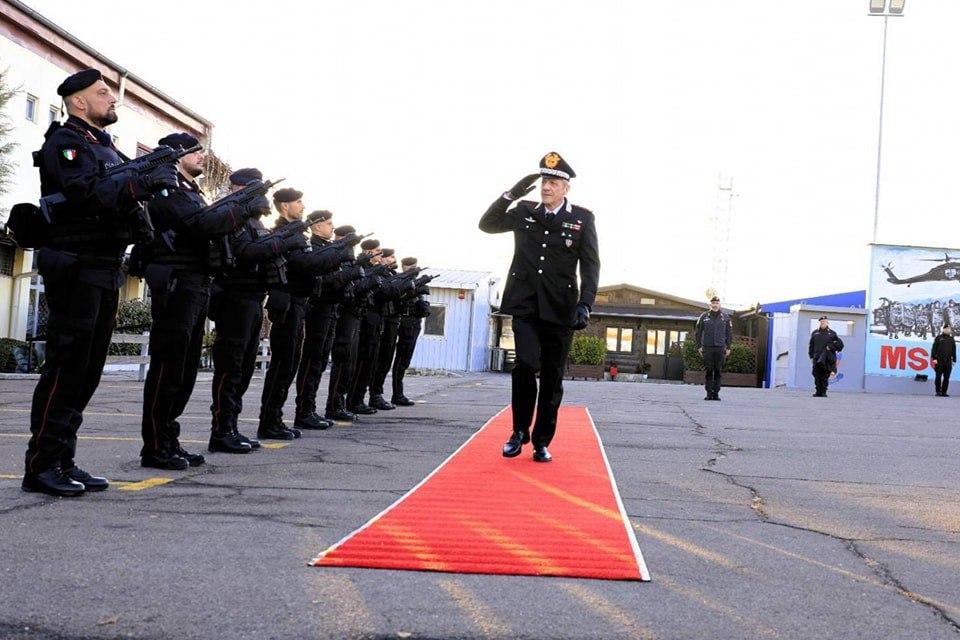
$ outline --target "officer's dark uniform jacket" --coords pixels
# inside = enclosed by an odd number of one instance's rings
[[[236,267],[217,277],[216,283],[227,291],[242,295],[263,296],[271,285],[280,283],[281,279],[278,269],[283,269],[282,262],[284,251],[281,241],[271,236],[258,218],[251,218],[231,234],[230,239],[233,254],[236,261]]]
[[[931,359],[937,360],[939,365],[945,365],[951,367],[956,361],[956,344],[954,336],[943,333],[940,333],[934,340],[931,350]]]
[[[294,249],[286,254],[286,269],[287,283],[274,289],[281,289],[290,295],[293,302],[303,304],[318,288],[318,278],[339,268],[343,255],[337,251],[321,251],[314,248],[320,249],[330,242],[322,244],[314,243],[311,237],[311,242],[304,248]],[[281,217],[277,222],[274,231],[279,231],[288,225],[289,221]]]
[[[39,153],[38,163],[43,197],[62,192],[68,201],[54,207],[52,224],[48,228],[48,248],[79,255],[78,265],[81,269],[77,276],[81,282],[117,291],[122,285],[121,260],[127,246],[133,242],[131,211],[140,206],[137,198],[147,199],[149,195],[139,193],[130,182],[133,178],[102,178],[103,169],[123,163],[126,159],[113,144],[111,136],[91,126],[79,118],[71,115],[64,124],[53,123],[45,134],[45,142]],[[41,272],[46,257],[41,249]],[[114,273],[90,273],[89,269]]]
[[[594,215],[590,210],[571,204],[567,199],[552,220],[547,220],[544,205],[522,200],[508,212],[511,201],[502,196],[490,206],[480,220],[479,228],[486,233],[514,232],[515,249],[500,307],[501,312],[520,317],[535,317],[539,320],[570,327],[575,319],[577,303],[582,303],[592,309],[598,286],[600,263]],[[578,263],[580,279],[579,288],[577,282]]]
[[[705,312],[698,318],[695,330],[695,341],[697,348],[706,347],[721,347],[728,350],[732,344],[732,324],[730,318],[722,311],[715,312],[711,310]]]
[[[814,360],[814,364],[818,364],[828,368],[834,369],[837,360],[836,353],[843,350],[844,344],[835,331],[829,328],[823,329],[818,329],[812,332],[809,344],[808,353],[809,357]]]

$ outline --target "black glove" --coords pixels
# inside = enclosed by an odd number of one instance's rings
[[[142,178],[143,186],[151,193],[157,193],[166,189],[174,189],[178,187],[178,170],[175,164],[166,163],[157,167],[150,173],[146,176]]]
[[[307,247],[307,238],[301,233],[295,233],[284,238],[282,242],[282,249],[285,251],[289,251]]]
[[[362,239],[358,234],[354,233],[350,233],[341,239],[346,247],[352,247],[360,243]]]
[[[576,314],[574,323],[572,327],[575,330],[581,330],[587,327],[590,316],[590,309],[585,303],[579,303],[576,308]]]
[[[540,174],[531,174],[526,176],[519,181],[507,192],[503,195],[510,200],[516,200],[522,197],[534,189],[534,183],[540,178]]]
[[[346,265],[341,268],[341,273],[342,281],[347,282],[363,278],[366,274],[362,266],[356,265]]]
[[[258,195],[245,205],[245,210],[244,214],[246,218],[259,218],[270,213],[270,203],[266,196],[262,195]]]
[[[415,292],[419,295],[423,296],[430,295],[430,290],[428,286],[424,284],[425,285],[420,285],[416,286]]]

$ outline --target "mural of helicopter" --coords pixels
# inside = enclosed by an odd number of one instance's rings
[[[891,268],[893,264],[888,264],[882,267],[888,276],[887,281],[893,284],[900,285],[905,284],[909,287],[912,283],[935,281],[956,281],[960,282],[960,258],[951,256],[945,253],[944,258],[926,259],[919,259],[923,261],[939,262],[943,263],[934,267],[925,273],[902,279],[897,277],[893,272]]]

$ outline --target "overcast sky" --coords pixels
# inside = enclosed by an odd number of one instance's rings
[[[513,250],[510,235],[487,236],[477,230],[477,220],[492,200],[530,171],[546,151],[557,150],[577,171],[569,198],[596,212],[601,248],[601,284],[626,283],[701,300],[710,283],[713,234],[710,219],[718,207],[718,175],[734,179],[726,302],[748,304],[866,288],[873,226],[883,19],[867,16],[868,0],[523,1],[491,0],[481,3],[448,1],[152,2],[26,0],[31,7],[99,51],[215,123],[214,149],[235,167],[254,165],[302,190],[308,209],[330,208],[339,222],[377,233],[383,243],[432,267],[487,270],[504,277]],[[960,92],[959,1],[911,0],[902,18],[889,19],[878,242],[960,248],[956,227]]]

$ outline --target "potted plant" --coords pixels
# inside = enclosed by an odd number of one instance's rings
[[[590,336],[579,334],[573,338],[567,362],[567,376],[571,378],[581,377],[585,378],[594,378],[600,381],[604,376],[604,366],[606,355],[606,341],[598,336]]]
[[[725,361],[723,369],[721,382],[723,386],[755,387],[757,383],[756,376],[756,355],[750,347],[744,344],[734,343],[731,348],[731,352]],[[683,345],[683,363],[684,367],[683,382],[693,384],[705,384],[705,375],[703,361],[692,339],[687,339]]]
[[[653,365],[649,362],[643,362],[640,367],[641,371],[641,380],[647,380],[649,376],[649,372]]]

